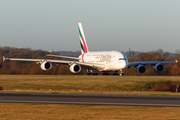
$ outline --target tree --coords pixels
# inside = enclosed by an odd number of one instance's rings
[[[139,53],[137,57],[142,61],[152,61],[153,59],[151,58],[153,58],[152,54],[148,53],[140,53],[140,55]]]
[[[175,57],[173,58],[178,59],[180,58],[180,50],[178,48],[175,52]]]
[[[175,63],[171,69],[171,74],[174,75],[180,75],[180,63],[179,61],[176,65]],[[180,61],[180,58],[177,60]]]
[[[169,53],[167,52],[165,52],[161,49],[156,50],[158,51],[153,51],[152,54],[153,59],[154,57],[154,61],[164,61],[169,55]]]
[[[130,50],[127,54],[127,57],[130,58],[134,58],[135,56],[135,52],[131,51]]]

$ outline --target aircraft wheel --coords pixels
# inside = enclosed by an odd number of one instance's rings
[[[91,73],[87,73],[87,75],[91,75]]]
[[[98,75],[98,73],[94,73],[91,75]]]
[[[117,73],[113,73],[113,75],[120,75]]]
[[[110,74],[106,72],[101,75],[110,75]]]

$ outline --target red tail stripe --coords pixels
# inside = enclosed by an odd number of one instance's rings
[[[82,62],[84,62],[84,54],[82,54]]]

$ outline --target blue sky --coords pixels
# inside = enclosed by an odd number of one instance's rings
[[[53,47],[55,51],[76,51],[80,50],[80,46],[77,23],[81,21],[84,31],[88,46],[90,51],[109,50],[127,51],[130,49],[136,51],[143,51],[145,52],[153,50],[162,49],[169,52],[175,52],[175,50],[180,49],[180,0],[105,0],[0,0],[0,46],[6,46],[22,48],[40,49],[49,51]]]

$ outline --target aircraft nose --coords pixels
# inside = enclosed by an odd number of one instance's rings
[[[122,69],[126,68],[127,64],[126,60],[121,60],[120,62],[119,60],[119,65],[120,69]]]
[[[124,68],[126,68],[127,64],[126,60],[124,60]]]

